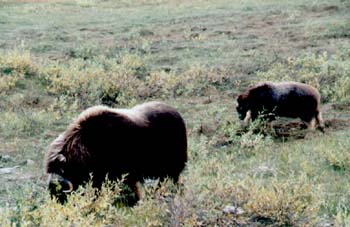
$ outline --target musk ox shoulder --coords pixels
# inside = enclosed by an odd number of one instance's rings
[[[271,82],[264,82],[249,88],[243,93],[238,96],[236,109],[240,118],[246,125],[250,119],[255,120],[259,115],[268,119],[269,120],[273,120],[275,116],[294,118],[299,118],[307,124],[309,129],[315,129],[315,120],[322,132],[324,127],[322,116],[320,109],[320,95],[316,88],[306,84],[295,82],[281,82],[277,83]]]
[[[92,182],[94,187],[100,187],[107,176],[111,180],[121,179],[123,175],[127,174],[124,182],[131,190],[133,196],[127,196],[127,205],[133,205],[140,197],[137,183],[146,178],[170,178],[176,183],[187,161],[187,139],[185,122],[177,110],[161,102],[148,102],[129,109],[114,109],[102,106],[96,106],[83,111],[68,127],[66,131],[55,139],[50,145],[45,159],[46,171],[49,176],[49,186],[50,194],[55,197],[62,203],[66,202],[67,194],[89,181],[92,174]]]

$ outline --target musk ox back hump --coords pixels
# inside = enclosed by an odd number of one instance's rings
[[[156,102],[152,102],[134,107],[133,111],[142,113],[148,121],[147,133],[146,134],[147,141],[146,143],[153,155],[149,156],[146,152],[141,155],[149,165],[145,169],[144,173],[149,176],[156,175],[163,177],[169,176],[177,180],[179,173],[184,167],[187,160],[187,140],[186,129],[184,121],[178,112],[173,108],[162,103]],[[164,173],[163,173],[159,170],[164,170]]]

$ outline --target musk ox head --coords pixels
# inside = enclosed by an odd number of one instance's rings
[[[247,98],[245,94],[240,94],[242,95],[239,95],[236,101],[236,110],[238,114],[238,116],[240,120],[244,120],[248,111],[249,111],[249,106]]]
[[[50,192],[51,195],[55,195],[60,202],[63,203],[66,199],[66,194],[72,192],[73,190],[73,184],[69,180],[64,177],[65,169],[65,165],[66,159],[62,154],[58,154],[49,164],[47,167],[47,172],[49,173],[48,182],[48,188]]]
[[[64,151],[64,145],[65,139],[63,135],[61,135],[53,141],[49,149],[48,154],[46,158],[46,171],[48,174],[48,188],[51,195],[56,197],[59,202],[64,203],[66,200],[67,194],[74,190],[74,186],[73,184],[67,175],[68,166],[67,163],[67,158],[60,152]]]

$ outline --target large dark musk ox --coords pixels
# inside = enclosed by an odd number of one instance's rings
[[[247,125],[250,119],[253,120],[257,119],[260,114],[268,120],[274,120],[276,116],[295,118],[299,118],[306,123],[311,130],[315,129],[315,121],[316,121],[321,131],[323,131],[324,125],[320,108],[320,95],[316,88],[306,84],[295,82],[282,82],[278,83],[268,82],[261,83],[247,89],[248,90],[238,96],[236,109],[241,120],[243,120],[245,125]]]
[[[66,131],[53,141],[49,147],[45,160],[47,172],[49,176],[49,189],[52,196],[57,198],[61,203],[65,202],[68,194],[92,178],[93,187],[100,187],[107,176],[111,180],[121,179],[123,174],[127,174],[124,182],[132,191],[135,196],[127,196],[126,205],[134,205],[140,198],[138,183],[147,178],[163,180],[168,177],[177,183],[181,172],[184,168],[188,158],[187,153],[187,139],[185,122],[176,109],[160,102],[148,102],[129,109],[114,109],[102,106],[96,106],[83,111],[69,126]]]

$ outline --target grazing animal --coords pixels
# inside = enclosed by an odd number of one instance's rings
[[[49,189],[52,196],[57,198],[59,202],[64,203],[67,199],[67,194],[76,189],[91,179],[94,187],[100,187],[107,176],[111,180],[121,179],[123,175],[127,174],[124,182],[132,192],[132,196],[127,196],[126,204],[132,206],[141,198],[137,182],[142,182],[144,178],[161,179],[170,178],[177,184],[181,172],[184,168],[188,158],[187,153],[187,139],[185,123],[183,119],[176,109],[160,102],[148,102],[129,109],[115,109],[101,106],[92,107],[82,112],[69,126],[66,131],[53,141],[49,147],[45,160],[46,171],[49,175]]]
[[[299,118],[307,124],[309,129],[313,130],[315,127],[315,119],[321,131],[324,129],[324,125],[320,108],[320,95],[316,88],[306,84],[295,82],[282,82],[278,83],[268,82],[264,83],[261,83],[249,88],[247,91],[238,96],[236,109],[238,113],[240,120],[243,120],[245,125],[247,125],[250,119],[254,120],[261,114],[262,117],[268,120],[274,120],[276,116],[295,118]]]

